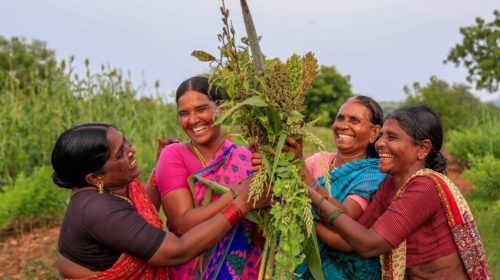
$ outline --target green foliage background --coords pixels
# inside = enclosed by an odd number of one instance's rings
[[[318,118],[320,119],[315,125],[326,127],[331,126],[342,103],[348,98],[353,95],[349,76],[345,76],[339,73],[335,67],[331,66],[321,66],[318,76],[313,83],[313,87],[306,95],[305,100],[305,104],[307,108],[306,113],[306,121],[312,121]]]
[[[33,68],[37,63],[19,63],[14,67],[9,63],[0,65],[0,157],[0,200],[2,205],[0,209],[0,229],[8,226],[20,216],[35,214],[37,210],[27,211],[32,207],[42,209],[46,207],[45,199],[50,196],[56,205],[65,205],[65,197],[58,194],[67,192],[56,187],[50,180],[50,172],[43,168],[50,166],[50,153],[58,135],[66,129],[77,123],[93,121],[112,122],[130,139],[137,154],[137,159],[142,170],[141,177],[146,179],[156,160],[156,136],[183,138],[183,133],[178,127],[176,113],[172,105],[164,103],[157,92],[153,93],[154,97],[140,97],[129,80],[123,78],[119,70],[102,67],[101,72],[94,74],[90,72],[88,60],[85,76],[81,78],[73,73],[70,62],[52,63],[43,64],[45,69]],[[11,48],[0,48],[0,54],[10,53],[10,60],[23,61],[30,61],[32,55],[52,53],[49,49],[31,54],[30,49],[40,46],[39,41],[27,42],[21,39],[13,38],[10,43],[16,46],[15,53]],[[60,217],[61,208],[49,208],[45,214],[53,213],[54,218]],[[46,72],[59,73],[48,80]],[[49,180],[40,180],[41,174],[48,176]],[[29,181],[39,182],[35,185],[28,185]],[[38,195],[47,192],[51,194],[46,196]]]

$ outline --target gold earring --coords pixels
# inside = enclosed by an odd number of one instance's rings
[[[104,193],[104,189],[103,182],[101,181],[99,181],[97,186],[98,188],[98,192],[99,194],[103,194]]]

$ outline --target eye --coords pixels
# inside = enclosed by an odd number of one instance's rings
[[[359,119],[355,118],[351,118],[350,122],[353,124],[359,124],[361,121]]]
[[[342,115],[338,115],[336,118],[336,121],[340,121],[340,122],[344,120],[344,117]]]

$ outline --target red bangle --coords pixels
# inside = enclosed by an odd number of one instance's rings
[[[243,218],[243,214],[241,210],[233,203],[230,203],[224,208],[220,212],[233,226],[240,222]]]
[[[153,187],[157,187],[157,184],[155,174],[155,169],[153,169],[150,176],[148,180],[148,184]]]

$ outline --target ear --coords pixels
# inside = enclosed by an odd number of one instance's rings
[[[98,187],[98,185],[103,183],[103,178],[99,175],[95,173],[90,173],[85,176],[85,178],[86,182],[91,185]]]
[[[417,159],[421,160],[425,160],[427,156],[432,148],[432,142],[428,139],[426,139],[422,141],[421,142],[418,146],[417,155]]]
[[[374,125],[371,130],[370,137],[370,141],[369,139],[370,144],[373,144],[378,140],[379,134],[381,130],[381,126],[379,125]]]
[[[216,118],[218,118],[223,114],[225,113],[226,109],[225,102],[223,100],[219,100],[216,102],[217,110],[217,114]]]

